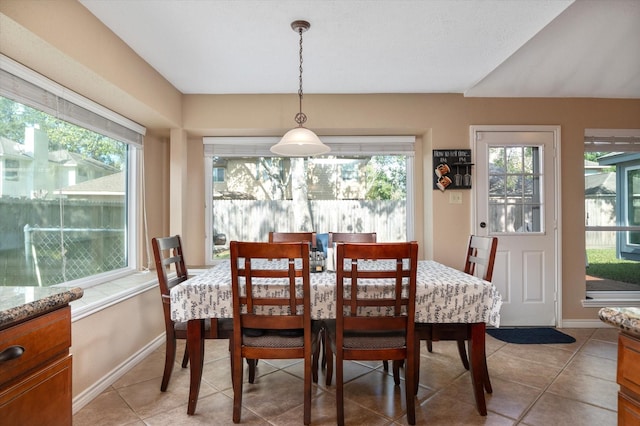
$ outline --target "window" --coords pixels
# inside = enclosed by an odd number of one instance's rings
[[[4,181],[19,181],[19,173],[20,163],[18,160],[6,159],[4,161]]]
[[[541,173],[542,167],[541,146],[514,146],[510,147],[489,147],[489,211],[490,215],[489,230],[490,234],[527,232],[544,232],[543,215],[543,208],[541,196],[541,190],[543,186]]]
[[[225,181],[225,169],[220,167],[214,167],[213,170],[213,182],[216,183],[224,183]]]
[[[586,280],[587,296],[594,299],[603,298],[640,298],[640,133],[631,131],[592,130],[585,137],[585,200]]]
[[[0,228],[4,237],[0,240],[1,271],[0,276],[2,286],[51,286],[61,284],[79,286],[87,286],[131,272],[136,267],[133,255],[136,227],[133,219],[135,210],[135,159],[142,142],[143,128],[22,67],[5,57],[0,57],[0,160],[4,159],[5,170],[0,176]]]
[[[284,158],[271,156],[268,148],[278,140],[267,138],[205,138],[206,174],[213,177],[219,163],[225,163],[225,180],[222,186],[214,179],[206,179],[213,184],[207,190],[207,199],[211,201],[207,206],[208,234],[213,236],[207,248],[209,262],[227,257],[228,242],[234,240],[267,241],[269,231],[291,232],[313,230],[318,233],[337,232],[376,232],[379,241],[405,241],[413,238],[412,202],[413,138],[392,137],[388,138],[322,138],[332,148],[331,155],[306,158]]]

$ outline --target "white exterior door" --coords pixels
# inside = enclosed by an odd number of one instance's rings
[[[475,205],[472,229],[477,235],[495,236],[499,239],[493,277],[493,282],[502,295],[501,326],[557,326],[559,271],[558,258],[559,242],[558,217],[559,184],[557,173],[557,155],[560,133],[559,126],[472,126],[471,136],[475,154]]]

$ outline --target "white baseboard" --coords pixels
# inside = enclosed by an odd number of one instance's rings
[[[606,328],[611,326],[597,319],[572,319],[568,320],[564,319],[558,328]]]
[[[154,351],[165,343],[165,334],[164,332],[122,363],[74,398],[72,405],[72,413],[75,414],[91,401],[97,397],[120,378],[148,356]]]

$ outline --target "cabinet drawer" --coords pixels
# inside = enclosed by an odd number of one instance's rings
[[[42,425],[55,426],[72,426],[72,418],[71,389],[72,365],[72,355],[67,356],[43,369],[35,372],[9,388],[0,391],[0,423],[6,426],[38,426]]]
[[[636,426],[640,424],[640,403],[637,402],[620,392],[618,396],[618,426]]]
[[[6,349],[15,346],[20,346],[25,349],[21,356],[7,361],[0,361],[0,386],[30,370],[58,357],[66,355],[71,344],[70,307],[67,307],[48,313],[21,324],[11,327],[0,332],[0,353]]]

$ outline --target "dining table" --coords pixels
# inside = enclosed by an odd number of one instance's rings
[[[416,323],[436,324],[445,323],[468,324],[471,329],[469,343],[471,380],[477,409],[481,415],[486,415],[486,404],[484,394],[484,383],[488,378],[485,359],[485,337],[486,325],[498,327],[500,322],[501,295],[492,283],[432,260],[419,260],[417,268],[415,316]],[[195,414],[202,374],[204,357],[204,319],[233,318],[230,260],[223,260],[212,267],[173,287],[170,292],[171,319],[177,322],[187,322],[187,345],[189,349],[190,375],[190,385],[187,414]],[[310,274],[312,320],[334,319],[336,315],[336,272],[324,270]],[[393,282],[372,280],[365,288],[368,298],[393,290]],[[286,284],[271,283],[253,284],[254,291],[277,294]],[[360,260],[358,267],[376,267],[375,261]]]

